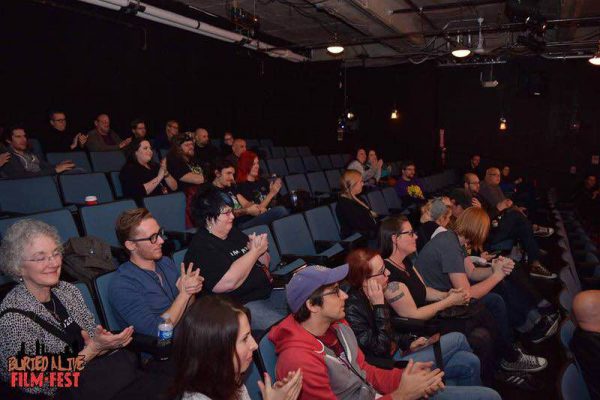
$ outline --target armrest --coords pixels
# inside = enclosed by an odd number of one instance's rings
[[[327,256],[311,255],[306,255],[286,254],[282,254],[281,259],[286,263],[300,258],[304,260],[308,264],[326,265],[327,260]]]
[[[318,253],[320,253],[330,248],[339,242],[334,241],[322,240],[315,240],[314,243],[316,249]]]

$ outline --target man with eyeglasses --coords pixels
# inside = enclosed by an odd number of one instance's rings
[[[64,112],[56,110],[49,113],[49,123],[50,125],[47,131],[40,135],[39,140],[45,153],[52,152],[62,152],[75,151],[84,149],[87,141],[87,135],[80,132],[76,133],[67,129],[67,120],[66,115]]]
[[[195,295],[201,291],[204,279],[200,274],[200,267],[192,271],[193,264],[176,266],[172,259],[163,256],[162,247],[165,240],[164,232],[146,208],[139,208],[126,211],[119,216],[116,223],[116,233],[120,243],[130,255],[130,260],[120,266],[111,282],[109,290],[109,302],[115,311],[120,325],[124,326],[133,325],[136,332],[156,337],[158,327],[167,313],[174,327],[180,321],[186,309],[195,300]]]
[[[364,355],[357,344],[357,339],[345,320],[345,302],[348,297],[338,283],[348,275],[348,264],[332,269],[314,265],[303,268],[296,273],[286,287],[288,305],[292,313],[271,330],[268,337],[274,343],[277,356],[276,375],[283,378],[290,371],[301,369],[303,374],[303,388],[299,398],[304,400],[327,399],[417,399],[437,394],[438,398],[458,398],[456,388],[445,388],[442,380],[443,372],[437,369],[431,371],[432,363],[426,363],[409,361],[405,369],[381,369],[366,363]],[[477,398],[498,399],[498,396],[478,397],[463,395],[464,400]]]

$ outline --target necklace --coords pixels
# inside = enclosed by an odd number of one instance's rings
[[[56,309],[56,305],[53,297],[51,297],[51,301],[53,310],[48,310],[54,318],[58,321],[60,321],[61,320],[58,314]]]
[[[406,268],[403,263],[398,264],[398,263],[391,259],[391,256],[385,259],[387,260],[391,263],[401,271],[408,275]]]

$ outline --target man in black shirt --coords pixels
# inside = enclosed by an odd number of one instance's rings
[[[225,158],[229,161],[237,168],[237,164],[240,156],[242,153],[246,151],[246,142],[244,139],[238,138],[233,141],[232,150],[232,154],[231,154]]]
[[[209,134],[207,130],[203,128],[197,128],[195,132],[194,140],[195,138],[194,154],[195,158],[204,170],[209,171],[213,168],[216,161],[219,156],[219,151],[210,142]]]
[[[133,139],[140,138],[146,138],[147,134],[147,130],[146,123],[142,119],[136,118],[130,124]]]
[[[80,133],[75,133],[67,130],[67,121],[65,113],[60,111],[53,111],[49,113],[49,123],[50,125],[47,131],[40,135],[39,139],[45,153],[54,152],[65,152],[83,149],[87,140],[87,135]]]
[[[193,139],[189,134],[183,133],[175,136],[172,141],[172,147],[167,157],[167,163],[168,169],[171,174],[178,182],[178,187],[185,192],[188,188],[196,186],[201,184],[205,181],[202,167],[196,161],[194,154],[194,144]]]
[[[585,382],[587,386],[592,400],[600,400],[600,382],[597,377],[600,377],[600,345],[600,290],[589,290],[578,293],[573,300],[572,310],[577,324],[577,328],[574,333],[570,346],[580,367]]]

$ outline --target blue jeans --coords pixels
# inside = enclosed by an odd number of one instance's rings
[[[494,390],[490,388],[481,386],[446,386],[446,388],[442,391],[429,398],[439,400],[457,400],[455,399],[464,400],[501,400],[501,396]]]
[[[251,301],[244,304],[251,311],[251,329],[257,331],[265,331],[288,314],[287,303],[285,292],[283,289],[274,289],[271,293],[270,297],[266,299]]]
[[[480,362],[478,357],[474,354],[464,334],[457,332],[452,332],[441,336],[440,341],[442,357],[444,365],[445,378],[449,385],[464,386],[474,386],[481,385],[480,372]],[[420,362],[435,361],[433,346],[429,346],[421,350],[411,353],[405,355],[401,355],[399,350],[394,356],[394,360],[400,360],[407,361],[411,359],[416,362]]]
[[[266,212],[250,219],[250,220],[240,223],[239,228],[241,229],[245,229],[249,227],[261,225],[270,225],[271,222],[289,215],[289,211],[285,207],[281,206],[277,206],[270,209]]]
[[[480,300],[486,307],[490,313],[494,316],[497,323],[498,333],[495,342],[496,347],[499,358],[503,358],[509,361],[514,361],[519,355],[515,350],[513,344],[514,340],[511,327],[510,327],[506,304],[501,295],[491,292],[481,298]]]

